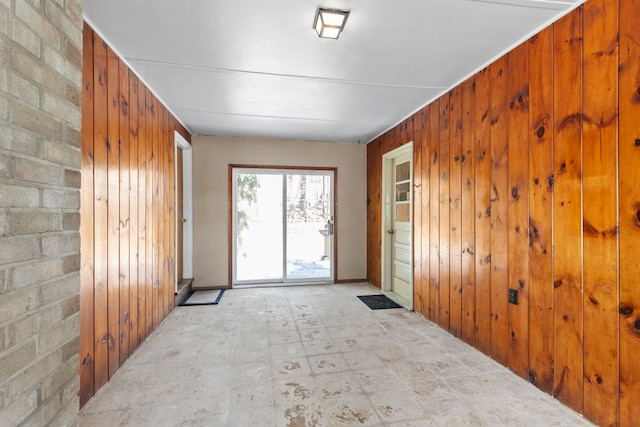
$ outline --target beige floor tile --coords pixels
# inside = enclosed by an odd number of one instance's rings
[[[177,307],[81,412],[80,426],[274,426],[301,427],[377,425],[384,426],[592,426],[589,422],[508,370],[415,313],[402,309],[371,311],[355,296],[380,292],[367,284],[329,285],[235,289],[226,292],[219,306]]]

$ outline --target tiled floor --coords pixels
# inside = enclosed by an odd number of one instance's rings
[[[417,314],[402,309],[370,311],[355,295],[379,293],[367,284],[341,285],[243,289],[227,291],[218,306],[178,307],[124,365],[81,413],[81,426],[167,426],[182,425],[205,426],[518,426],[591,426],[580,416],[496,363],[437,327]]]

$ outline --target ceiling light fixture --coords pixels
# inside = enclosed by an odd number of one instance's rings
[[[348,11],[333,9],[318,8],[316,14],[314,24],[314,28],[320,38],[338,39],[339,36],[343,29],[350,12]]]

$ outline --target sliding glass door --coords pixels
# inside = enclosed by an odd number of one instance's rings
[[[237,285],[247,284],[333,282],[334,250],[334,217],[333,186],[334,174],[332,170],[293,170],[250,168],[232,168],[233,196],[233,283]]]

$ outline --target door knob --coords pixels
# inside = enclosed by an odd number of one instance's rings
[[[186,223],[187,221],[187,219],[185,218],[181,218],[179,221],[182,223]]]
[[[389,230],[388,231],[389,234],[394,234],[395,232],[395,230],[391,229]]]

